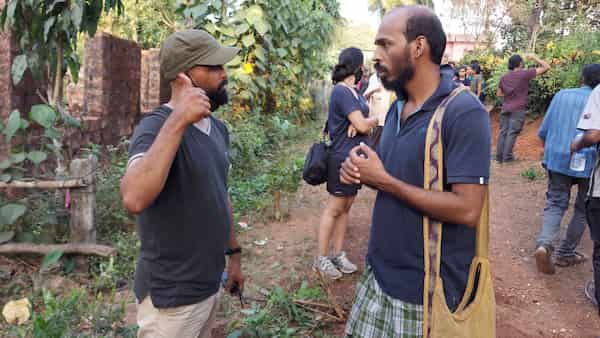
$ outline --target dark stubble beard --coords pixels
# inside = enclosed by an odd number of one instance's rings
[[[398,64],[405,65],[399,67],[399,72],[395,80],[389,81],[382,78],[381,81],[385,89],[394,91],[403,95],[406,96],[406,92],[405,87],[408,82],[414,77],[415,71],[414,66],[410,60],[408,47],[405,51],[402,62]],[[376,70],[380,70],[385,72],[390,75],[389,71],[383,66],[376,64],[375,66]]]
[[[226,80],[221,83],[216,91],[214,91],[207,93],[210,101],[211,107],[211,111],[216,111],[219,107],[228,103],[228,94],[227,90],[225,86],[227,85],[227,81]]]

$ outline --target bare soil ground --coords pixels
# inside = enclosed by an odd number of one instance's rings
[[[584,282],[592,277],[591,262],[568,268],[558,268],[557,274],[549,276],[537,272],[533,256],[535,240],[542,223],[542,215],[545,199],[546,182],[544,177],[531,181],[521,176],[522,172],[529,168],[541,169],[540,162],[543,151],[542,144],[537,137],[537,130],[542,120],[527,121],[515,148],[515,154],[519,161],[506,165],[493,164],[491,183],[491,259],[496,293],[498,337],[506,338],[521,337],[570,337],[577,338],[600,336],[600,320],[595,310],[583,293]],[[305,185],[288,205],[290,212],[286,221],[255,225],[241,236],[247,254],[245,264],[248,277],[247,294],[252,295],[262,288],[270,288],[277,285],[292,285],[306,279],[312,279],[311,264],[316,248],[315,236],[321,211],[326,199],[326,194],[324,187],[311,187]],[[358,263],[362,270],[368,241],[372,207],[376,193],[366,187],[360,193],[351,212],[346,248],[350,259]],[[332,287],[337,301],[349,309],[359,273],[334,282]],[[224,309],[219,319],[221,326],[214,332],[222,337],[225,324],[236,309],[232,301],[225,297]],[[591,243],[587,230],[582,240],[579,250],[591,257]],[[343,323],[333,327],[330,333],[336,336],[343,335]],[[494,139],[497,134],[498,122],[495,113],[493,119]],[[253,241],[268,238],[266,246],[256,246]],[[571,214],[570,210],[562,223],[567,223]]]

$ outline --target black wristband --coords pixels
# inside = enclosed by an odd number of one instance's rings
[[[243,252],[242,251],[241,247],[238,247],[234,248],[227,248],[225,251],[225,255],[229,255],[228,256],[235,254]]]

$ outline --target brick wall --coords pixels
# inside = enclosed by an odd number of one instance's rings
[[[26,71],[22,79],[19,84],[15,86],[12,82],[11,71],[12,60],[19,54],[18,49],[18,44],[14,42],[10,33],[1,31],[0,34],[0,118],[4,122],[13,110],[17,109],[21,112],[22,116],[26,116],[29,112],[33,104],[43,103],[37,94],[38,89],[43,95],[46,91],[46,87],[43,81],[34,81],[30,72]],[[6,159],[11,147],[6,141],[4,136],[0,134],[0,161]],[[0,8],[4,6],[4,1],[0,0]]]
[[[160,104],[160,76],[159,49],[142,50],[141,69],[141,83],[140,106],[141,114],[150,112]]]
[[[116,144],[122,136],[130,136],[134,124],[140,113],[141,55],[141,47],[134,42],[118,38],[106,33],[99,33],[95,38],[88,41],[86,45],[84,62],[86,71],[84,82],[84,97],[83,110],[89,126],[93,142],[103,144]]]

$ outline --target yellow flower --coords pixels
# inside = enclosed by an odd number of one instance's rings
[[[552,41],[551,41],[546,45],[546,49],[549,50],[554,48],[555,46],[554,42]]]
[[[252,74],[253,72],[254,66],[250,63],[244,63],[242,66],[242,71],[246,74]]]

